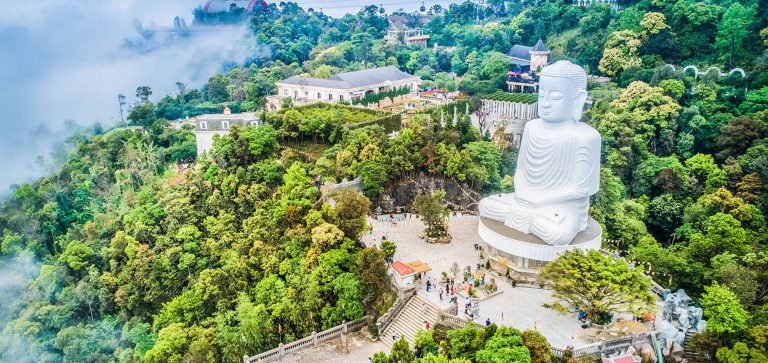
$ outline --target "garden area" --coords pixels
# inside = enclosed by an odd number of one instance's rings
[[[339,104],[317,103],[309,105],[282,109],[278,111],[267,113],[264,119],[276,129],[281,140],[303,144],[310,139],[314,143],[326,144],[340,141],[347,130],[375,124],[381,125],[388,132],[394,131],[400,128],[400,115],[387,112],[376,111]]]
[[[532,93],[512,93],[504,92],[500,90],[482,97],[485,99],[497,101],[520,103],[527,104],[531,104],[535,103],[538,99],[538,94]]]

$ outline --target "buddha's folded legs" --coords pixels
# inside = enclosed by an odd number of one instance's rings
[[[569,244],[580,230],[580,224],[578,219],[566,211],[560,210],[556,210],[549,208],[541,208],[531,222],[530,227],[532,233],[551,245],[565,245]]]
[[[494,220],[504,222],[510,212],[514,199],[514,193],[507,193],[505,194],[495,194],[482,199],[478,206],[480,216]]]

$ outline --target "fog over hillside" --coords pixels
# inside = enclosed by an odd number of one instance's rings
[[[63,0],[40,2],[12,0],[4,2],[4,10],[0,14],[0,104],[2,131],[0,135],[0,153],[6,156],[0,168],[0,194],[6,194],[10,185],[39,177],[44,170],[36,160],[39,155],[46,155],[59,146],[64,138],[80,127],[98,122],[109,125],[120,119],[116,94],[124,93],[132,103],[137,85],[149,85],[153,90],[155,100],[175,89],[175,82],[180,81],[192,86],[201,86],[209,76],[227,64],[246,62],[250,51],[248,42],[242,41],[246,28],[222,28],[143,54],[123,48],[124,39],[138,36],[134,28],[134,18],[145,24],[170,25],[174,16],[181,16],[192,22],[192,9],[200,4],[199,0],[140,1],[136,0],[110,1],[83,0],[74,2]]]

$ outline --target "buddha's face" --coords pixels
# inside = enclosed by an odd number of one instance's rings
[[[570,79],[563,77],[541,76],[539,84],[538,115],[545,122],[551,123],[574,122],[580,119],[586,93],[582,91],[578,93],[574,92],[574,88]],[[581,92],[585,93],[582,98]]]

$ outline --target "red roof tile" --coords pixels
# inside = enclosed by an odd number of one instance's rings
[[[405,264],[400,261],[396,261],[391,264],[392,268],[402,277],[408,276],[413,274],[416,272],[415,269]]]

